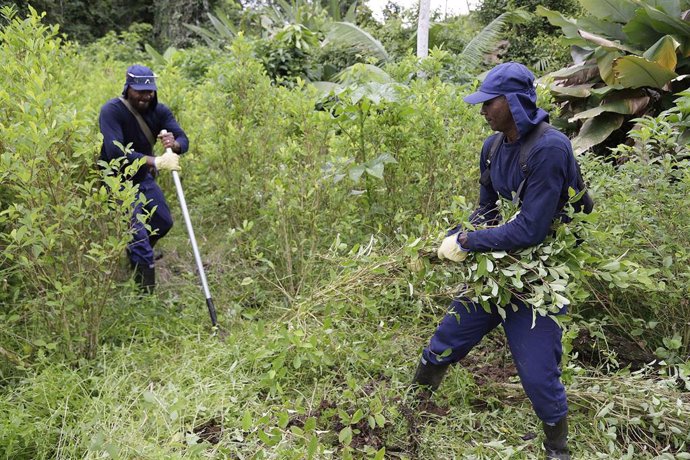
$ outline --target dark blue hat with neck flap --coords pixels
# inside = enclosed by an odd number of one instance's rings
[[[500,96],[506,97],[512,115],[521,136],[530,131],[542,121],[548,120],[548,113],[536,106],[537,96],[534,84],[535,77],[529,69],[520,63],[512,62],[507,62],[498,65],[489,71],[477,91],[463,98],[464,101],[470,104],[476,104],[483,103]]]
[[[521,64],[514,62],[507,62],[496,66],[488,72],[484,80],[476,92],[467,96],[463,100],[468,103],[473,104],[482,103],[499,96],[514,93],[519,93],[534,97],[536,103],[536,93],[534,87],[534,76],[528,68]]]

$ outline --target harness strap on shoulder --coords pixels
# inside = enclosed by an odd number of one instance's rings
[[[526,176],[529,172],[527,162],[530,156],[531,151],[535,144],[542,136],[546,131],[553,127],[548,122],[542,121],[539,125],[530,132],[528,134],[525,139],[524,143],[521,144],[520,151],[520,168]]]
[[[125,98],[121,96],[117,97],[130,112],[135,118],[139,125],[141,130],[144,134],[152,147],[155,145],[156,139],[151,130],[143,118]]]
[[[492,183],[490,173],[490,165],[493,158],[498,149],[504,140],[505,134],[498,132],[490,148],[486,158],[485,165],[485,169],[480,178],[480,183],[486,187],[492,187]]]
[[[524,177],[520,183],[516,192],[513,198],[513,204],[517,204],[522,198],[524,186],[528,177],[530,172],[529,170],[528,161],[532,150],[535,144],[548,129],[553,127],[547,122],[543,121],[527,135],[524,141],[521,145],[520,150],[519,165]]]

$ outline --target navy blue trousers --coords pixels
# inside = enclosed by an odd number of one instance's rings
[[[433,335],[428,346],[423,352],[423,360],[432,364],[452,364],[464,358],[483,337],[500,324],[504,329],[511,352],[523,387],[538,417],[543,421],[550,424],[559,421],[567,412],[567,405],[565,389],[560,379],[561,372],[559,366],[562,354],[562,329],[553,319],[537,315],[534,328],[532,328],[533,314],[532,309],[520,302],[516,312],[511,305],[506,306],[506,319],[502,319],[494,305],[489,313],[480,306],[463,297],[453,301],[448,312]]]
[[[153,248],[158,240],[167,234],[172,227],[173,222],[169,207],[160,188],[151,175],[147,174],[146,178],[139,184],[139,193],[145,197],[145,204],[138,204],[133,211],[131,221],[133,236],[128,248],[129,257],[132,264],[138,264],[154,267],[154,259]],[[152,232],[148,231],[138,216],[142,215],[145,209],[150,215],[148,222]]]

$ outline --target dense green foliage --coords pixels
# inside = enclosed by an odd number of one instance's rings
[[[23,16],[31,7],[40,12],[45,12],[47,23],[60,24],[60,32],[72,40],[82,43],[90,43],[111,32],[116,34],[127,31],[130,27],[138,24],[150,28],[152,32],[147,41],[163,47],[189,45],[193,42],[193,33],[184,27],[184,23],[198,24],[207,22],[206,14],[219,4],[225,3],[218,0],[206,0],[202,1],[190,0],[74,0],[68,1],[48,0],[0,0],[0,6],[14,5]],[[229,5],[236,5],[233,0]]]
[[[625,141],[628,132],[633,126],[632,119],[644,115],[654,115],[674,105],[673,94],[689,88],[684,78],[690,67],[690,25],[680,17],[690,6],[690,2],[683,0],[639,2],[624,0],[612,4],[581,0],[585,13],[580,19],[567,18],[561,13],[540,6],[537,11],[555,25],[560,26],[569,43],[576,46],[578,54],[575,64],[551,74],[555,83],[550,87],[563,106],[563,123],[570,123],[572,128],[579,131],[573,142],[576,151],[582,152],[594,146],[601,153]]]
[[[571,62],[569,46],[563,42],[560,32],[557,27],[549,24],[543,17],[535,16],[525,23],[512,25],[505,50],[498,52],[498,57],[506,61],[512,60],[523,63],[539,73],[560,68]],[[519,8],[534,13],[538,5],[571,16],[577,16],[580,8],[578,0],[483,0],[475,15],[481,24],[486,25],[507,10]]]
[[[1,172],[3,185],[1,222],[3,251],[2,276],[11,283],[0,293],[0,301],[9,306],[3,317],[11,324],[23,324],[29,337],[37,338],[23,349],[32,354],[39,348],[51,350],[58,348],[73,359],[82,355],[93,356],[96,350],[101,316],[104,309],[115,305],[112,274],[117,266],[117,254],[124,250],[128,220],[127,213],[134,193],[131,186],[122,188],[111,178],[108,184],[121,204],[109,198],[94,167],[95,154],[98,150],[98,139],[93,129],[94,110],[85,110],[79,99],[97,82],[84,66],[79,65],[74,48],[63,46],[56,36],[57,28],[42,25],[35,13],[24,20],[15,17],[0,35],[3,66],[2,117]],[[33,332],[34,325],[49,333],[45,335]],[[81,82],[78,87],[64,82]]]
[[[687,300],[690,169],[677,150],[687,123],[690,95],[680,95],[675,109],[656,118],[641,119],[634,147],[619,147],[617,165],[588,156],[581,159],[597,203],[597,213],[571,227],[561,227],[555,238],[525,253],[475,255],[468,265],[433,265],[424,257],[445,229],[464,219],[477,200],[478,151],[487,132],[477,110],[460,101],[470,88],[446,82],[448,54],[438,50],[426,61],[408,58],[386,64],[384,72],[359,64],[341,76],[337,92],[325,93],[297,78],[294,86],[275,85],[257,54],[257,42],[239,36],[224,50],[201,48],[174,50],[149,62],[160,77],[160,99],[175,112],[192,140],[180,174],[226,340],[211,335],[182,220],[161,243],[166,254],[157,267],[159,284],[156,296],[140,298],[128,278],[124,250],[128,237],[127,220],[134,189],[111,181],[109,194],[95,165],[100,142],[96,120],[100,105],[121,92],[124,68],[140,56],[110,46],[127,35],[81,47],[64,43],[35,15],[13,17],[6,9],[1,31],[0,148],[0,376],[0,457],[11,459],[86,458],[534,458],[540,455],[537,419],[517,382],[501,333],[492,335],[456,370],[434,399],[440,416],[421,415],[408,385],[419,354],[459,282],[469,282],[476,295],[499,297],[527,282],[535,301],[570,302],[571,315],[565,321],[564,379],[568,387],[574,450],[585,458],[689,459],[690,324]],[[621,337],[664,361],[651,368],[615,370],[626,361],[612,341]],[[162,174],[160,181],[174,210],[173,182]],[[556,110],[547,92],[540,92],[541,106]],[[578,350],[600,354],[601,362],[586,361]],[[584,349],[577,344],[581,331],[593,338]],[[575,229],[587,242],[572,250]]]
[[[65,34],[71,39],[83,42],[89,42],[96,38],[101,37],[105,31],[124,31],[134,22],[153,23],[154,13],[154,1],[112,0],[75,0],[67,2],[52,0],[13,1],[9,0],[1,0],[0,6],[15,5],[22,16],[28,13],[29,8],[33,7],[37,12],[46,12],[46,22],[52,24],[60,24],[60,31]]]

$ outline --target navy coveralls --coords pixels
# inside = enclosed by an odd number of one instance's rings
[[[133,265],[154,266],[153,248],[157,241],[171,230],[173,222],[168,205],[148,166],[144,164],[132,178],[133,183],[139,185],[139,192],[145,197],[144,204],[135,206],[132,214],[131,223],[133,234],[132,240],[128,247],[129,258]],[[126,155],[127,162],[132,162],[147,155],[153,155],[153,149],[134,116],[119,99],[115,98],[105,103],[101,109],[99,119],[100,130],[104,138],[100,156],[100,160],[109,161]],[[155,96],[150,107],[142,116],[155,137],[163,128],[173,134],[183,153],[187,151],[189,146],[188,138],[175,119],[169,108],[157,101]],[[153,233],[149,233],[137,217],[145,209],[151,213],[149,223]],[[131,143],[132,151],[125,155],[112,141],[119,141],[124,147]],[[126,86],[122,95],[128,90]]]
[[[514,297],[511,302],[517,309],[505,304],[506,319],[502,319],[494,304],[489,312],[467,298],[457,298],[452,303],[449,311],[440,324],[423,353],[422,360],[434,364],[448,364],[458,362],[488,333],[500,324],[504,328],[510,349],[524,389],[538,417],[546,423],[555,423],[567,414],[567,401],[559,367],[562,353],[562,330],[553,319],[537,315],[535,325],[532,329],[533,310]],[[469,232],[465,248],[474,251],[514,250],[539,244],[546,238],[552,223],[567,201],[569,186],[578,191],[576,165],[569,140],[560,132],[550,129],[535,143],[533,152],[528,163],[530,175],[526,183],[519,214],[515,219],[496,227]],[[479,207],[472,216],[474,221],[497,221],[499,217],[495,208],[498,195],[511,200],[523,178],[519,164],[520,140],[511,144],[504,141],[493,157],[490,170],[492,186],[481,186]],[[523,140],[528,131],[548,116],[541,109],[529,119],[522,117],[518,99],[508,97],[512,113]],[[484,171],[488,152],[495,139],[492,135],[483,144],[480,170]]]

